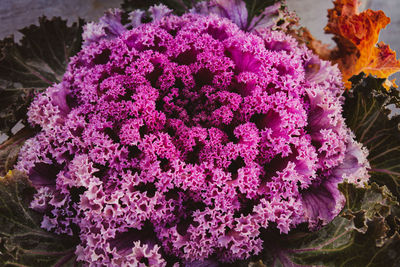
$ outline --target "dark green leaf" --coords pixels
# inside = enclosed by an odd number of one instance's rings
[[[347,266],[398,266],[400,262],[400,256],[398,252],[400,248],[399,223],[398,219],[399,213],[399,208],[395,198],[386,187],[380,187],[374,183],[366,188],[358,188],[350,184],[341,184],[340,189],[346,198],[347,203],[342,213],[329,224],[318,231],[310,233],[300,227],[286,236],[281,236],[277,233],[267,233],[264,238],[266,246],[263,261],[268,266]]]
[[[247,9],[249,13],[248,14],[249,21],[253,20],[251,19],[263,12],[265,8],[274,4],[278,2],[285,2],[282,0],[244,0],[244,1],[246,4]],[[284,8],[284,6],[281,7]]]
[[[381,185],[386,185],[399,199],[400,195],[400,132],[399,128],[400,122],[400,116],[394,116],[389,119],[389,114],[392,112],[386,107],[389,105],[400,107],[400,96],[399,91],[393,88],[388,92],[382,85],[384,80],[375,78],[371,76],[367,77],[363,74],[352,78],[353,89],[345,94],[346,99],[344,107],[344,115],[346,119],[346,123],[355,134],[358,141],[368,148],[369,152],[369,159],[371,166],[371,180],[376,182]]]
[[[0,184],[0,266],[48,266],[65,264],[70,263],[75,261],[74,251],[77,241],[68,236],[60,236],[49,233],[40,228],[41,219],[41,215],[29,209],[29,204],[35,191],[27,177],[22,173],[14,170],[9,172],[5,177],[1,177]]]
[[[61,80],[70,57],[74,55],[80,50],[83,20],[68,26],[65,20],[57,17],[49,20],[42,16],[39,20],[39,26],[32,25],[19,31],[23,34],[20,44],[14,43],[13,36],[0,41],[0,131],[10,135],[10,130],[18,120],[26,118],[26,109],[32,98],[34,90],[40,90],[46,88],[50,85]]]
[[[346,206],[339,217],[326,227],[320,231],[310,235],[310,241],[303,244],[303,248],[292,250],[293,254],[291,255],[295,262],[303,264],[321,264],[331,266],[380,266],[384,265],[393,266],[400,263],[400,256],[397,252],[400,247],[400,237],[396,229],[391,227],[389,220],[397,215],[396,204],[395,198],[391,194],[386,187],[380,187],[375,183],[367,188],[357,188],[353,185],[347,184],[341,184],[340,189],[347,199]]]

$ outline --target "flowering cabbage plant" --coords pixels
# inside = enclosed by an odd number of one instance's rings
[[[21,148],[14,176],[26,174],[34,189],[26,203],[39,218],[40,228],[50,235],[70,239],[73,248],[55,264],[63,264],[72,259],[89,266],[215,266],[221,263],[241,264],[258,256],[263,259],[267,250],[285,266],[289,264],[284,238],[293,236],[301,229],[311,234],[329,229],[347,203],[346,218],[362,217],[363,213],[349,207],[353,191],[368,199],[368,192],[381,200],[380,207],[395,204],[395,197],[377,185],[369,186],[369,171],[374,171],[367,160],[368,150],[356,140],[358,136],[357,128],[347,128],[343,115],[348,111],[345,105],[350,98],[345,93],[340,70],[329,62],[321,59],[289,33],[294,19],[279,3],[269,6],[256,16],[249,16],[245,2],[234,0],[199,2],[181,16],[174,15],[172,10],[163,5],[151,6],[148,11],[134,10],[127,14],[119,10],[108,11],[99,21],[86,24],[83,28],[83,48],[71,58],[61,79],[36,96],[27,111],[28,121],[37,131]],[[370,214],[381,214],[380,208],[371,209]],[[275,242],[278,249],[269,248]],[[123,24],[120,17],[128,18]],[[6,176],[12,181],[13,173]]]

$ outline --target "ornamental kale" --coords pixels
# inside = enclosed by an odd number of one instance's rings
[[[150,10],[153,22],[142,25],[140,12],[132,13],[130,31],[119,22],[120,14],[116,11],[107,14],[100,22],[86,25],[84,35],[84,49],[72,58],[61,82],[53,85],[35,99],[29,110],[29,122],[42,130],[25,143],[16,169],[26,172],[37,190],[30,207],[43,214],[42,228],[55,233],[79,236],[80,242],[75,252],[78,259],[90,265],[135,266],[146,262],[150,265],[163,266],[167,260],[189,262],[215,257],[224,262],[247,258],[262,251],[263,242],[260,237],[260,230],[274,228],[285,234],[305,222],[312,231],[331,221],[343,208],[345,199],[338,189],[338,183],[345,181],[362,186],[368,181],[366,150],[356,141],[342,118],[343,86],[339,70],[328,62],[321,60],[285,33],[259,28],[251,33],[242,30],[230,20],[215,15],[187,14],[180,17],[172,15],[161,5]]]

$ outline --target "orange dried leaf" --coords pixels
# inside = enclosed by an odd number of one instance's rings
[[[342,73],[346,87],[350,88],[351,83],[347,80],[353,76],[363,72],[368,75],[369,74],[374,75],[380,78],[386,78],[396,72],[400,71],[400,61],[396,60],[396,53],[383,43],[377,45],[380,31],[390,23],[390,18],[387,17],[383,11],[374,11],[369,9],[363,12],[358,13],[358,0],[335,0],[333,9],[328,10],[328,23],[325,28],[325,32],[334,34],[334,39],[338,47],[330,51],[329,59],[338,65]],[[325,50],[321,57],[326,58],[327,53]],[[315,49],[317,53],[319,49]]]
[[[367,74],[371,74],[381,78],[385,78],[394,73],[400,70],[400,61],[396,60],[396,52],[390,49],[389,45],[387,45],[382,42],[377,45],[373,50],[369,58],[370,60],[369,64],[363,67],[362,71]],[[361,63],[359,67],[362,67]]]

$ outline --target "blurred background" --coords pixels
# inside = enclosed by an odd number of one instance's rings
[[[19,36],[17,30],[24,27],[37,22],[38,17],[44,15],[49,17],[54,16],[60,16],[67,19],[71,22],[80,17],[84,18],[86,21],[97,20],[107,8],[119,7],[123,0],[0,0],[0,39],[1,39],[13,33],[18,40]],[[321,40],[325,43],[332,44],[331,36],[324,33],[323,29],[327,22],[327,9],[333,7],[332,0],[286,0],[290,10],[295,10],[300,18],[302,25],[307,27],[316,38]],[[374,10],[382,10],[391,18],[392,22],[381,33],[381,40],[388,44],[396,51],[400,51],[400,0],[361,0],[360,10],[370,8]]]

